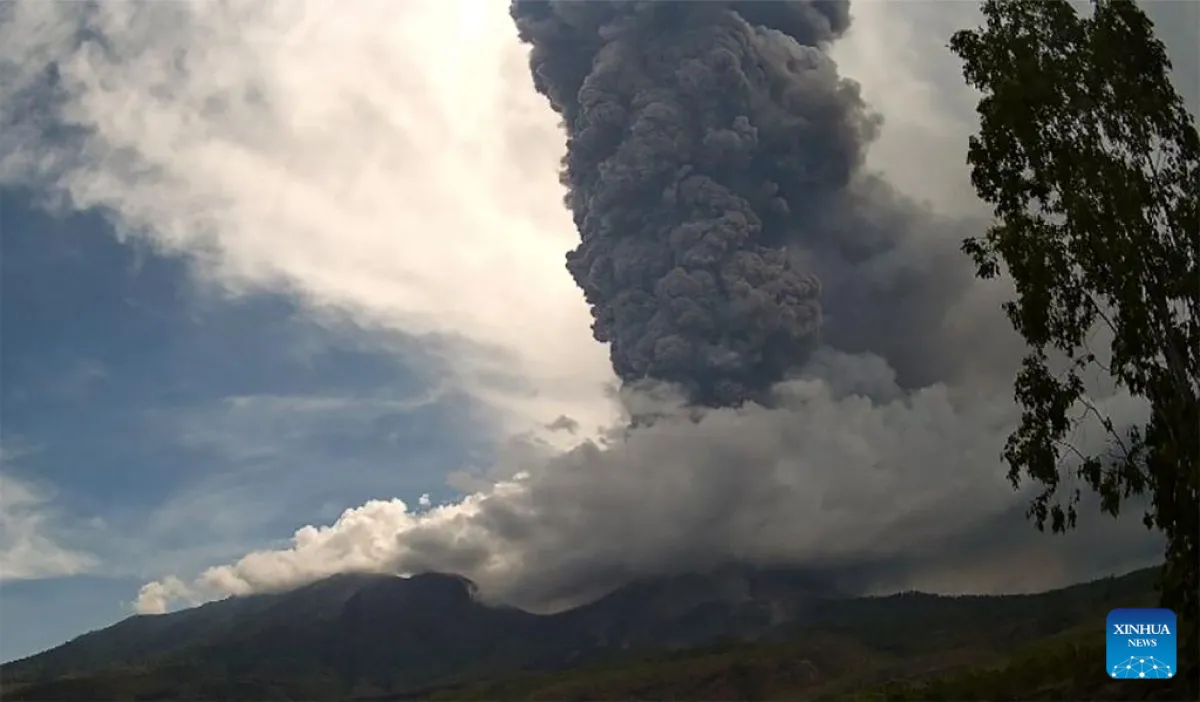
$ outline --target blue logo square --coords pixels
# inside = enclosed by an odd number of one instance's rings
[[[1108,615],[1106,623],[1106,669],[1109,676],[1118,679],[1164,679],[1173,677],[1177,671],[1176,614],[1169,609],[1133,608],[1113,609]]]

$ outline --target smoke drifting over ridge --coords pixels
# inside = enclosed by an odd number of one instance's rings
[[[1013,357],[993,300],[981,294],[957,248],[960,227],[905,199],[879,177],[859,171],[879,120],[868,112],[854,83],[840,78],[826,46],[849,26],[846,2],[518,2],[510,8],[530,55],[535,86],[563,119],[568,142],[562,178],[582,241],[568,256],[568,269],[592,304],[597,340],[610,342],[613,367],[625,382],[621,403],[632,418],[658,418],[561,453],[517,441],[491,471],[494,480],[461,502],[414,513],[402,501],[374,502],[346,513],[330,527],[297,531],[291,548],[250,554],[235,563],[210,569],[189,583],[167,578],[143,587],[138,604],[156,612],[175,599],[279,589],[346,569],[398,572],[450,571],[473,579],[485,600],[551,610],[580,603],[638,577],[703,570],[732,562],[797,565],[846,593],[917,587],[969,592],[1041,589],[1143,563],[1150,537],[1109,522],[1050,545],[1023,521],[1024,495],[1014,495],[994,457],[1016,418],[1015,407],[971,364],[974,343],[1003,350],[981,364],[1007,380]],[[1107,396],[1104,407],[1120,422],[1139,415],[1139,403]],[[1105,440],[1101,431],[1079,437],[1083,447]],[[951,323],[957,313],[978,326]]]
[[[609,343],[614,370],[626,382],[649,378],[680,384],[694,403],[734,407],[747,400],[767,403],[770,387],[805,361],[820,341],[822,267],[845,279],[833,290],[838,294],[860,274],[849,269],[895,248],[905,229],[865,221],[874,213],[894,220],[904,205],[887,201],[888,188],[874,183],[882,203],[861,195],[865,181],[856,177],[879,120],[867,111],[856,84],[840,77],[825,49],[849,27],[848,1],[735,2],[556,2],[516,0],[510,9],[522,40],[532,45],[530,63],[535,85],[562,118],[568,141],[561,177],[582,243],[569,254],[567,266],[592,307],[595,339]],[[831,342],[849,341],[863,320],[834,327]]]
[[[587,312],[560,261],[578,242],[557,197],[553,171],[563,137],[534,86],[514,25],[532,39],[539,83],[568,124],[587,127],[579,95],[590,79],[619,108],[655,127],[634,145],[656,147],[658,135],[682,138],[696,180],[729,212],[754,214],[760,226],[718,243],[712,266],[683,272],[748,274],[731,260],[757,257],[785,282],[820,276],[820,297],[790,297],[765,276],[747,281],[767,290],[752,300],[775,335],[725,331],[738,301],[723,288],[645,300],[658,329],[621,328],[622,352],[653,353],[659,334],[686,352],[627,376],[676,380],[685,386],[682,403],[628,383],[621,405],[662,419],[565,452],[535,443],[500,447],[457,501],[412,511],[399,501],[369,502],[325,526],[304,526],[286,548],[256,552],[185,582],[167,577],[146,586],[138,605],[149,612],[177,601],[283,589],[349,570],[457,572],[474,580],[488,599],[532,607],[569,602],[643,574],[683,572],[734,560],[808,566],[857,587],[931,587],[930,572],[948,574],[937,586],[976,592],[1040,588],[1106,572],[1148,552],[1119,524],[1058,541],[1039,535],[1021,519],[1025,496],[1013,494],[995,457],[1016,416],[1009,398],[1015,347],[994,295],[976,282],[957,248],[961,225],[935,216],[860,167],[877,122],[829,58],[827,45],[846,29],[845,3],[522,3],[515,22],[502,4],[415,2],[356,4],[310,21],[308,4],[103,3],[81,23],[75,4],[23,4],[11,35],[25,42],[0,42],[0,57],[31,73],[41,56],[61,69],[65,117],[84,141],[64,156],[60,186],[79,208],[101,205],[135,232],[189,251],[216,237],[218,262],[268,288],[283,280],[323,305],[376,312],[391,330],[456,330],[487,348],[490,342],[566,379],[600,368],[611,379],[602,347],[587,338]],[[601,234],[641,232],[639,215],[694,214],[643,188],[643,172],[594,155],[593,182],[573,191]],[[657,250],[677,254],[660,228],[651,235],[589,239],[574,256],[643,275]],[[694,33],[738,59],[729,65],[750,77],[741,91],[719,85],[747,114],[731,114],[681,76],[712,77],[708,48]],[[795,122],[785,138],[809,139],[793,156],[814,174],[806,181],[759,153],[773,119]],[[628,288],[608,287],[599,301],[615,309],[634,292],[658,292],[657,282],[634,277]],[[687,303],[713,319],[708,331],[679,333],[675,309]],[[772,178],[789,185],[785,214],[754,188]],[[30,160],[64,150],[45,135],[21,141]],[[1122,397],[1098,398],[1116,419],[1137,417],[1142,408]],[[821,323],[815,334],[782,313],[818,304]],[[545,402],[545,423],[564,412],[588,430],[593,421],[564,402]],[[680,127],[629,112],[639,94]],[[71,36],[100,36],[105,52],[77,50]],[[693,220],[725,235],[723,211]],[[691,349],[738,351],[729,366]],[[750,169],[737,153],[774,168],[769,179]],[[599,213],[615,211],[631,225],[608,228]],[[892,35],[895,25],[876,22],[866,36]],[[1085,448],[1104,438],[1098,431],[1080,440]],[[847,138],[828,142],[818,126]],[[685,99],[685,116],[666,108]],[[618,177],[611,192],[599,175]],[[681,70],[666,70],[673,51]]]

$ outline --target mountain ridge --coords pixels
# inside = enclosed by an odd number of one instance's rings
[[[1104,605],[1132,606],[1153,600],[1153,569],[1033,595],[955,597],[916,593],[850,599],[817,584],[809,575],[796,570],[738,567],[706,573],[643,579],[580,607],[550,615],[481,603],[468,579],[431,573],[410,578],[369,574],[335,576],[282,593],[235,597],[164,615],[137,615],[44,652],[0,666],[5,699],[43,699],[71,697],[69,685],[88,683],[90,689],[145,687],[159,697],[273,698],[300,695],[309,699],[402,694],[526,671],[552,671],[589,665],[640,651],[684,650],[723,642],[782,642],[819,635],[854,655],[891,660],[961,649],[987,656],[1025,640],[1055,633],[1104,612]],[[989,631],[977,631],[985,620]]]

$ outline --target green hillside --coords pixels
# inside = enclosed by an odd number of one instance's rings
[[[630,649],[595,646],[574,663],[547,663],[550,651],[582,646],[581,621],[592,627],[605,610],[603,601],[584,617],[527,618],[514,611],[493,610],[448,598],[436,607],[430,597],[448,597],[440,582],[428,581],[414,611],[399,601],[417,596],[410,586],[362,580],[372,597],[369,618],[346,618],[355,605],[346,584],[321,586],[289,595],[212,605],[203,617],[194,609],[173,620],[131,620],[36,657],[2,667],[5,700],[293,699],[436,700],[935,699],[1186,699],[1183,677],[1167,683],[1111,681],[1104,674],[1104,617],[1111,608],[1153,605],[1155,569],[1034,595],[949,597],[912,593],[884,597],[825,601],[815,610],[750,642],[730,639],[704,646],[668,651],[663,644]],[[614,600],[624,611],[641,605],[652,625],[656,610],[624,594]],[[177,642],[166,655],[129,654],[165,644],[168,631]],[[107,646],[121,654],[120,663],[95,667]],[[323,651],[329,641],[340,641],[344,651]],[[372,625],[357,635],[344,629]]]
[[[575,670],[508,676],[427,692],[430,700],[677,700],[714,699],[933,700],[1196,699],[1195,688],[1185,689],[1184,680],[1132,684],[1113,681],[1104,674],[1104,615],[1115,606],[1153,606],[1153,570],[1032,596],[945,598],[919,594],[837,603],[827,615],[821,631],[799,636],[799,640],[773,644],[731,644],[665,655],[630,658]]]
[[[890,656],[851,642],[820,638],[806,644],[747,645],[688,652],[677,656],[627,661],[585,669],[514,676],[429,692],[421,698],[437,700],[660,700],[731,699],[744,700],[795,699],[875,701],[892,700],[1196,700],[1196,674],[1171,681],[1116,682],[1104,675],[1103,620],[1091,625],[1037,641],[1006,656],[989,656],[976,651],[955,654],[951,651],[919,656]]]

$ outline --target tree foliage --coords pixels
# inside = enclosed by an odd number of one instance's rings
[[[994,209],[995,223],[984,236],[963,243],[982,277],[990,279],[1006,269],[1015,284],[1016,298],[1005,304],[1006,314],[1031,348],[1015,381],[1015,394],[1024,416],[1002,452],[1014,487],[1027,477],[1044,487],[1029,508],[1039,527],[1062,531],[1075,525],[1080,489],[1061,496],[1064,479],[1096,490],[1104,510],[1115,515],[1127,497],[1144,494],[1148,499],[1147,526],[1162,530],[1168,543],[1162,582],[1164,600],[1194,631],[1197,614],[1198,525],[1200,469],[1200,208],[1200,145],[1193,119],[1170,81],[1171,63],[1149,20],[1132,0],[1097,0],[1089,14],[1081,14],[1066,0],[985,0],[985,26],[956,33],[949,48],[963,60],[966,82],[980,91],[980,131],[970,139],[968,157],[975,189]],[[1117,426],[1090,401],[1085,379],[1099,371],[1148,404],[1148,419],[1138,427]],[[1107,431],[1111,451],[1086,456],[1071,440],[1081,423],[1095,421]]]

